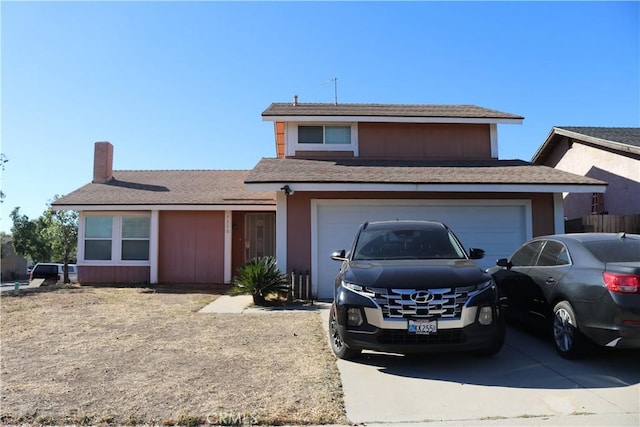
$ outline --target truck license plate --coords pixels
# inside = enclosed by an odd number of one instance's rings
[[[437,333],[437,321],[433,320],[409,320],[408,325],[408,332],[419,335],[426,335],[433,334]]]

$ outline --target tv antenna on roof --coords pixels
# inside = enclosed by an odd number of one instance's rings
[[[337,93],[337,77],[334,77],[322,83],[324,85],[328,84],[332,82],[334,83],[334,102],[336,106],[338,104]]]

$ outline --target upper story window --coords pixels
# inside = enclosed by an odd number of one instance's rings
[[[121,215],[92,215],[84,217],[84,247],[83,260],[88,261],[149,261],[150,223],[150,214],[123,214]]]
[[[351,144],[351,126],[327,126],[298,126],[298,144]]]
[[[336,122],[326,123],[304,122],[305,123],[287,122],[286,127],[285,136],[284,140],[285,144],[285,154],[288,156],[296,156],[298,152],[352,152],[354,157],[358,157],[358,127],[357,123]]]

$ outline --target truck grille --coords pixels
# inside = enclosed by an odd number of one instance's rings
[[[367,293],[374,299],[381,308],[384,318],[422,318],[426,319],[449,318],[459,318],[463,308],[471,293],[477,290],[477,286],[466,286],[468,287],[425,289],[399,289],[377,288],[366,288]]]

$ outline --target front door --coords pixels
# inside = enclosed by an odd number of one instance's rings
[[[245,263],[257,257],[271,256],[275,256],[275,213],[270,212],[268,213],[247,213],[245,219]]]

